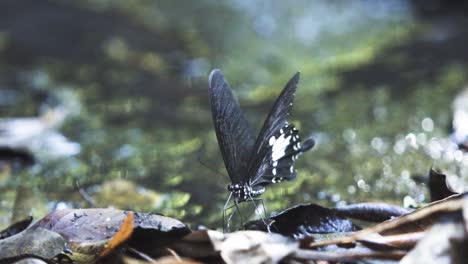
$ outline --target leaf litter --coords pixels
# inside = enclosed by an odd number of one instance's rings
[[[186,225],[176,219],[154,214],[113,209],[70,209],[55,211],[31,225],[32,218],[16,223],[0,232],[0,263],[14,263],[26,259],[35,259],[44,263],[250,263],[363,263],[426,263],[465,263],[468,251],[468,193],[458,194],[450,190],[443,175],[431,169],[430,191],[435,201],[423,207],[413,210],[383,203],[364,203],[335,208],[327,208],[313,203],[294,206],[268,218],[247,223],[241,231],[226,233],[213,230],[192,230]]]

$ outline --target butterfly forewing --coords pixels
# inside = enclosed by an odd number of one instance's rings
[[[249,181],[247,172],[248,164],[255,140],[250,126],[243,114],[236,99],[234,97],[228,84],[220,70],[213,70],[210,75],[209,79],[211,107],[216,134],[218,142],[229,177],[233,183]]]
[[[257,184],[272,183],[286,179],[291,179],[295,178],[295,170],[291,168],[294,162],[293,158],[300,152],[300,145],[298,150],[290,151],[297,147],[297,144],[300,140],[296,130],[292,125],[288,125],[286,119],[291,109],[295,93],[299,79],[299,73],[296,73],[286,85],[276,101],[266,119],[253,147],[252,158],[249,163],[248,170],[249,178],[251,184]],[[276,166],[286,166],[290,164],[286,172],[283,167]],[[274,172],[274,167],[277,167]]]

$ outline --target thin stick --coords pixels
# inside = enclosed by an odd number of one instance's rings
[[[80,186],[78,178],[74,180],[74,185],[75,189],[79,192],[83,199],[87,202],[92,206],[96,206],[96,201]]]
[[[182,262],[182,260],[178,254],[173,250],[169,248],[165,248],[166,250],[170,252],[172,256],[176,259],[177,262]]]
[[[321,260],[335,262],[346,262],[348,261],[353,262],[357,260],[368,259],[380,259],[395,260],[399,260],[404,257],[407,253],[406,251],[398,250],[389,251],[381,252],[363,252],[335,253],[327,252],[312,250],[303,250],[299,249],[290,256],[290,258],[302,260]]]
[[[352,243],[369,235],[375,233],[379,233],[396,228],[404,224],[419,221],[431,215],[435,215],[441,212],[453,212],[463,209],[464,195],[454,195],[432,203],[428,206],[416,210],[410,213],[397,218],[383,222],[372,227],[355,232],[348,236],[344,237],[314,242],[309,245],[311,247],[318,247],[336,244],[341,244]]]
[[[152,263],[156,263],[156,261],[152,258],[144,253],[137,250],[131,247],[130,246],[127,250],[132,252],[133,253],[137,255],[143,259]]]

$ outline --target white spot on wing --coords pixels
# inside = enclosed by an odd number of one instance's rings
[[[291,137],[291,135],[289,135],[286,139],[284,135],[281,135],[272,146],[272,160],[275,161],[276,161],[282,158],[285,154],[285,150],[290,143]]]
[[[272,146],[274,145],[276,140],[275,136],[272,136],[269,140],[269,145]]]

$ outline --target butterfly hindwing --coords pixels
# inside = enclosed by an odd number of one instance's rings
[[[247,167],[255,140],[250,126],[243,114],[236,99],[234,97],[230,88],[221,71],[216,69],[211,72],[209,79],[211,108],[216,134],[225,165],[230,178],[233,183],[241,182],[245,182],[248,176]]]
[[[271,167],[273,162],[277,161],[277,163],[283,165],[283,162],[290,162],[293,156],[291,151],[296,141],[300,143],[300,139],[297,134],[297,130],[291,125],[288,126],[286,120],[292,106],[294,97],[299,79],[299,73],[296,73],[286,85],[276,101],[264,123],[262,128],[256,140],[253,150],[252,158],[249,164],[248,170],[250,182],[253,184],[272,182],[276,182],[277,175],[274,175]],[[295,171],[287,175],[284,173],[282,177],[294,179],[295,175]],[[277,168],[276,173],[283,172],[284,168]],[[270,145],[272,138],[275,138],[276,144]],[[284,149],[284,157],[282,151]]]
[[[252,183],[252,185],[262,185],[280,182],[284,180],[293,180],[296,176],[296,171],[294,167],[294,164],[298,157],[304,150],[301,145],[301,140],[298,134],[298,130],[292,125],[286,125],[281,129],[268,140],[268,150],[256,175],[255,179]]]

